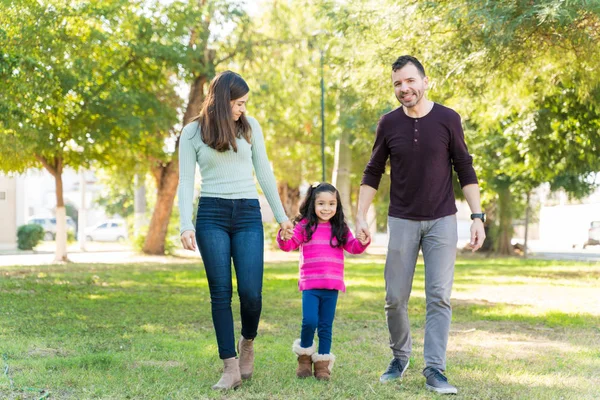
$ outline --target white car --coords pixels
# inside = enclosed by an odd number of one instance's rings
[[[127,239],[128,235],[125,221],[121,220],[110,220],[101,223],[93,227],[87,228],[85,231],[86,241],[123,241]]]
[[[27,223],[40,225],[44,230],[44,235],[43,240],[48,241],[55,240],[56,234],[56,217],[40,216],[33,216],[28,219]],[[76,236],[76,225],[72,218],[66,215],[67,230]]]

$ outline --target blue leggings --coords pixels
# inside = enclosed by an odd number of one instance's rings
[[[311,347],[313,344],[315,330],[318,330],[319,343],[318,354],[329,354],[331,349],[332,337],[332,328],[338,296],[338,290],[316,289],[302,291],[302,314],[303,316],[301,334],[301,347],[306,348]]]

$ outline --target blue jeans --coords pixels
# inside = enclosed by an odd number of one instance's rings
[[[212,317],[217,339],[220,359],[236,357],[233,318],[231,306],[232,292],[232,271],[231,264],[232,258],[236,274],[238,295],[240,299],[242,334],[247,340],[256,338],[262,305],[263,257],[264,242],[262,220],[259,201],[255,199],[231,199],[200,197],[196,223],[196,238],[204,265],[210,290]]]
[[[302,314],[303,316],[301,334],[301,347],[306,348],[311,347],[313,344],[315,330],[318,330],[319,343],[318,354],[329,354],[331,349],[332,337],[332,327],[335,314],[338,295],[338,290],[318,289],[312,289],[302,291]]]

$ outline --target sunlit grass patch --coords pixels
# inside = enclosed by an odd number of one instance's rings
[[[417,267],[409,309],[413,338],[411,365],[403,381],[381,386],[377,380],[391,358],[384,309],[383,256],[364,256],[347,258],[346,279],[347,293],[339,295],[332,350],[337,357],[331,383],[295,379],[295,358],[290,349],[293,340],[299,337],[301,320],[301,294],[297,288],[298,262],[268,263],[265,269],[262,318],[256,343],[256,375],[235,393],[220,394],[211,390],[221,371],[210,311],[210,299],[203,268],[200,264],[74,265],[6,268],[0,271],[0,352],[5,355],[13,384],[0,374],[0,399],[32,398],[22,388],[48,389],[56,399],[192,399],[215,398],[252,399],[425,399],[438,398],[425,390],[422,374],[425,301],[422,260]],[[453,298],[454,315],[448,347],[448,378],[459,387],[459,397],[470,399],[597,399],[600,367],[600,314],[594,293],[600,293],[600,264],[508,259],[489,259],[476,256],[457,260]],[[239,337],[239,302],[234,292],[233,304],[236,336]]]

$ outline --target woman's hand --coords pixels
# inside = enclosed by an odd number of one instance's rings
[[[195,232],[191,230],[187,230],[189,231],[184,231],[181,235],[181,240],[183,247],[187,250],[196,251],[196,243]]]
[[[284,240],[290,240],[293,235],[293,231],[294,227],[291,221],[287,220],[289,221],[282,222],[280,225],[281,230],[280,237]]]

